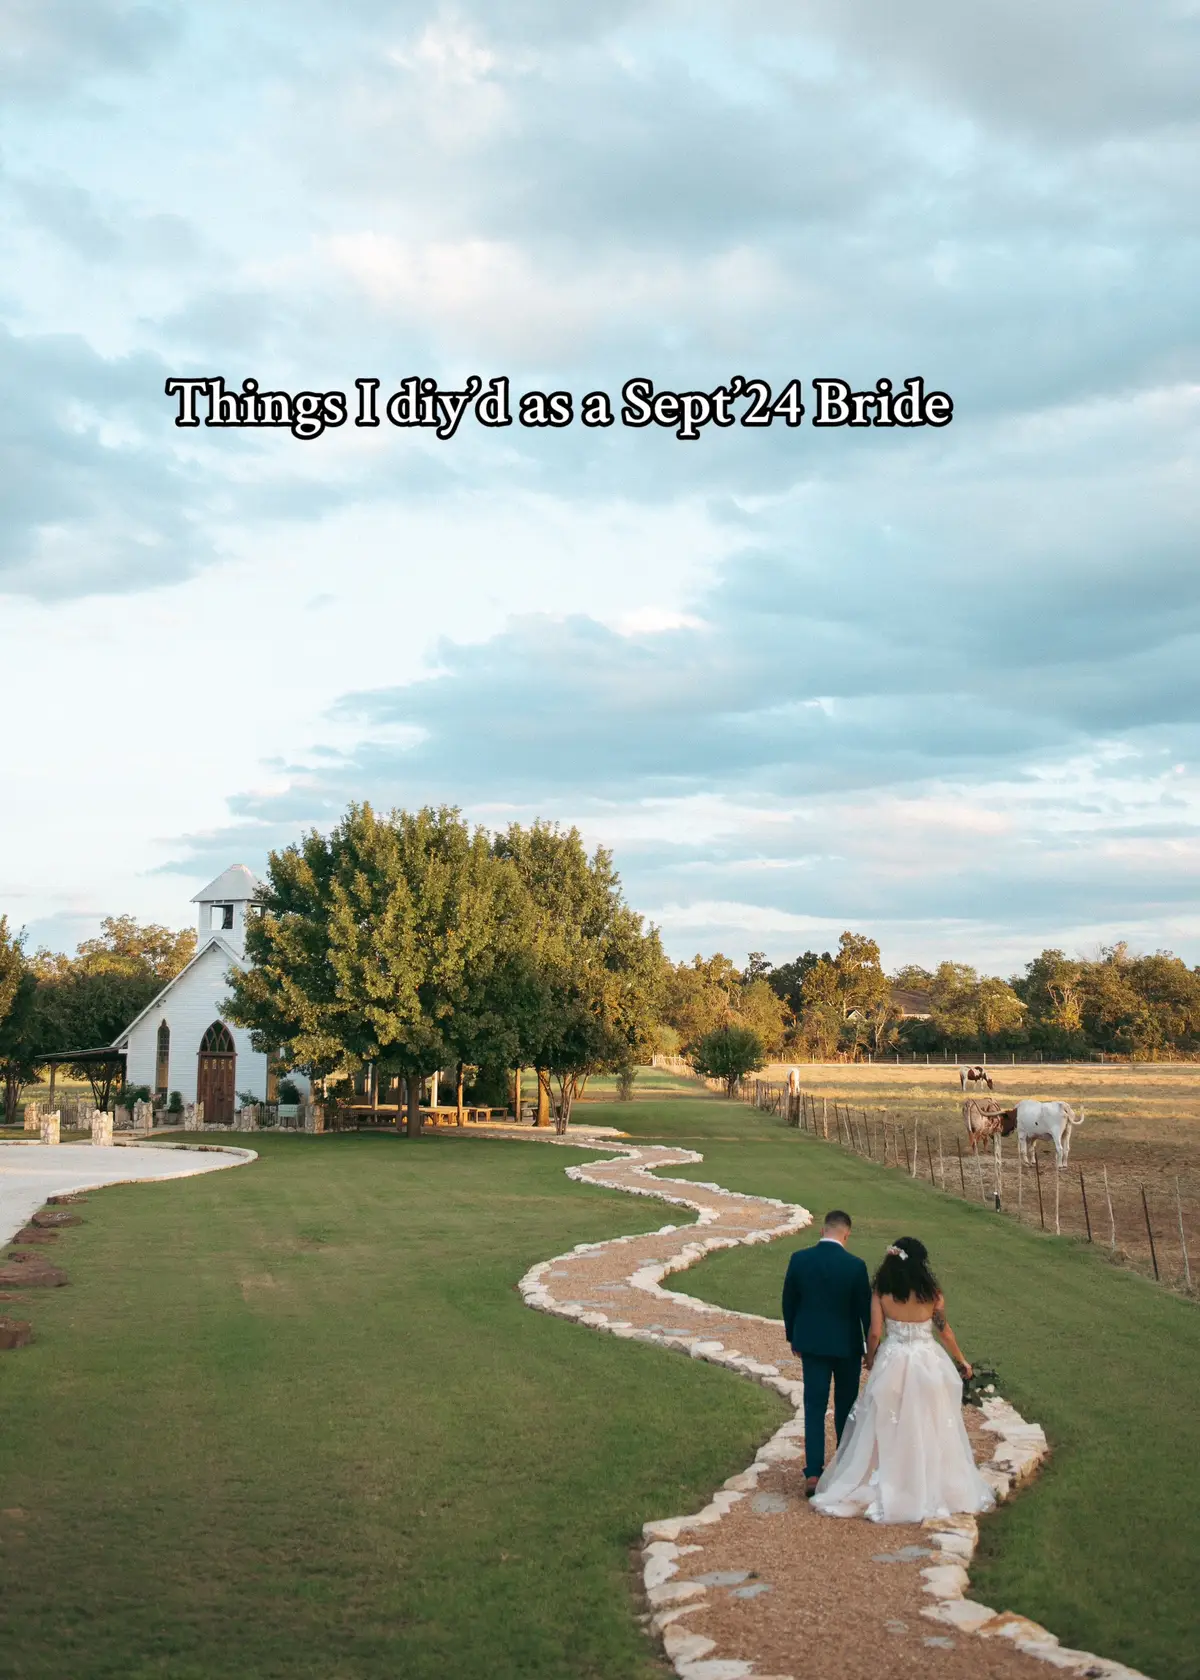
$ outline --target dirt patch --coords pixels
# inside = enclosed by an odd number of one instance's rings
[[[274,1291],[280,1287],[279,1283],[275,1276],[268,1272],[249,1274],[240,1279],[240,1287],[244,1299],[248,1300],[257,1295]]]
[[[28,1344],[32,1339],[32,1327],[29,1322],[7,1317],[0,1317],[0,1350],[11,1350]]]
[[[32,1214],[31,1224],[42,1229],[55,1229],[83,1224],[82,1217],[66,1209],[46,1208]]]
[[[5,1263],[0,1264],[0,1284],[7,1288],[58,1287],[66,1285],[68,1281],[67,1274],[59,1268],[50,1264],[39,1254],[14,1253],[10,1255]]]

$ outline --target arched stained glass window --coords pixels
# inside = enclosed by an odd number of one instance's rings
[[[200,1051],[204,1054],[235,1054],[234,1042],[228,1028],[224,1023],[218,1021],[211,1024],[205,1033],[201,1042]]]

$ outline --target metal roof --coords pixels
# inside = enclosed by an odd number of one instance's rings
[[[246,866],[238,864],[227,869],[192,899],[192,903],[233,902],[245,902],[253,900],[261,891],[261,884]]]

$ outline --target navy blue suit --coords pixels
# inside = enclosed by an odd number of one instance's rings
[[[782,1308],[786,1336],[803,1367],[804,1391],[806,1477],[820,1476],[824,1467],[825,1417],[832,1382],[836,1433],[839,1443],[848,1417],[857,1398],[865,1340],[870,1326],[871,1287],[866,1264],[836,1241],[825,1240],[792,1255],[784,1282]]]

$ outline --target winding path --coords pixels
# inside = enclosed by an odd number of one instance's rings
[[[969,1600],[967,1568],[977,1540],[975,1520],[965,1516],[904,1528],[820,1517],[803,1499],[802,1373],[777,1320],[729,1311],[667,1288],[662,1281],[718,1248],[773,1240],[812,1225],[812,1214],[800,1205],[730,1192],[717,1185],[654,1176],[658,1168],[702,1162],[703,1155],[683,1148],[623,1145],[581,1135],[541,1140],[570,1147],[613,1148],[614,1158],[566,1168],[569,1178],[681,1205],[699,1215],[695,1223],[585,1245],[534,1266],[519,1284],[527,1305],[621,1337],[647,1341],[732,1369],[777,1391],[795,1410],[744,1471],[731,1477],[700,1512],[645,1523],[642,1567],[650,1622],[682,1680],[793,1680],[801,1675],[838,1674],[840,1680],[880,1680],[880,1676],[1042,1680],[1045,1664],[1095,1680],[1145,1680],[1118,1663],[1062,1647],[1045,1628]],[[967,1419],[980,1468],[1002,1499],[1033,1474],[1048,1450],[1044,1434],[998,1397]]]

